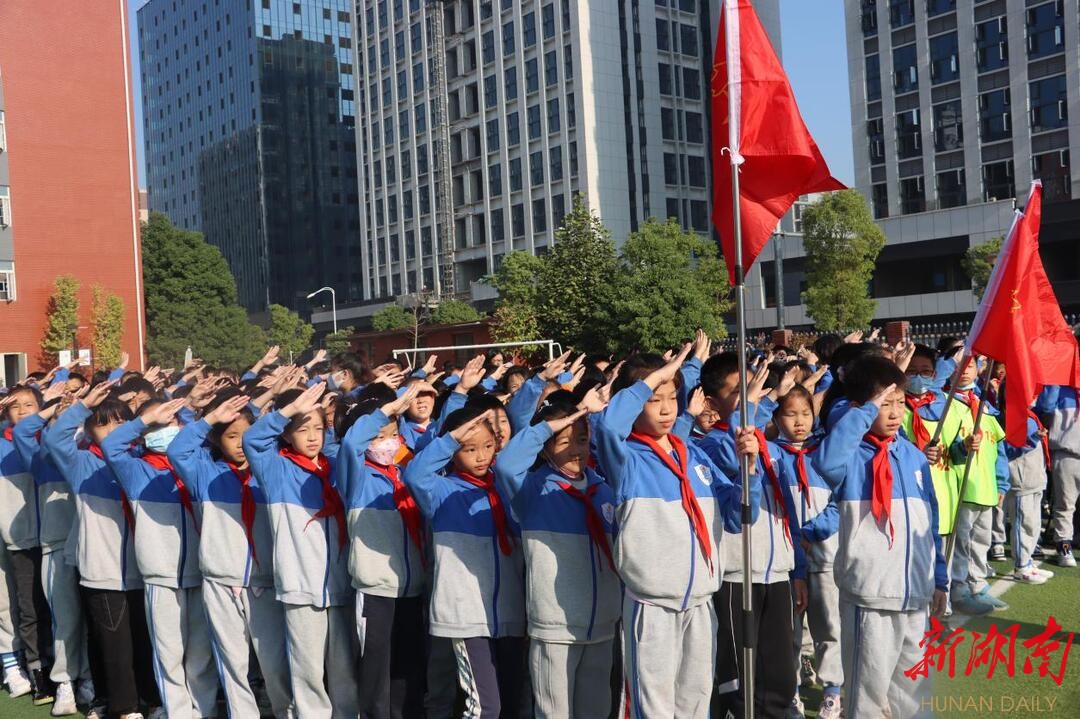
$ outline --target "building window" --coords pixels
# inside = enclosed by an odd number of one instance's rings
[[[933,115],[935,146],[936,151],[940,152],[961,149],[963,141],[963,132],[960,99],[933,106]]]
[[[880,164],[885,162],[885,154],[884,127],[882,118],[876,118],[867,121],[867,129],[869,156],[871,165]]]
[[[527,60],[525,69],[527,90],[529,94],[537,92],[539,88],[539,77],[538,62],[536,58]]]
[[[487,148],[488,152],[494,152],[500,150],[500,141],[499,120],[497,118],[486,121],[486,128]]]
[[[504,70],[505,101],[510,101],[517,98],[517,82],[516,67],[511,67]]]
[[[1057,0],[1028,9],[1026,14],[1028,59],[1034,59],[1062,52],[1064,48],[1063,38],[1064,26],[1064,0]]]
[[[502,30],[502,40],[504,57],[512,55],[515,50],[514,29],[513,20],[504,24]]]
[[[511,209],[512,221],[512,236],[515,238],[523,237],[525,233],[524,211],[524,207],[522,203],[518,203],[513,205]]]
[[[979,95],[980,129],[980,139],[984,142],[989,142],[1007,139],[1011,137],[1011,94],[1008,87]]]
[[[518,145],[520,141],[519,115],[517,111],[507,114],[508,147],[512,147]]]
[[[423,103],[415,106],[414,110],[416,131],[418,133],[426,132],[426,107]]]
[[[485,65],[494,62],[495,58],[495,47],[494,32],[493,30],[489,30],[482,35],[482,60]]]
[[[14,263],[9,262],[7,263],[0,263],[0,301],[10,302],[17,300]]]
[[[953,81],[959,77],[958,62],[958,41],[956,31],[934,37],[929,40],[931,64],[930,68],[931,82],[935,84]]]
[[[876,54],[866,56],[865,61],[866,81],[865,79],[866,89],[867,101],[876,101],[881,99],[880,55]]]
[[[912,44],[894,49],[893,54],[893,80],[894,88],[898,94],[918,90],[918,78],[916,62],[916,46]]]
[[[555,13],[553,4],[547,4],[542,9],[542,16],[543,36],[545,40],[553,38],[556,30],[555,25]]]
[[[879,219],[888,217],[889,213],[887,184],[883,183],[872,185],[872,206],[874,218]]]
[[[530,48],[536,44],[536,24],[534,12],[529,12],[523,16],[523,30],[524,48]]]
[[[550,88],[558,83],[558,64],[556,52],[553,50],[546,53],[544,57],[545,67],[545,85]]]
[[[901,213],[908,214],[924,212],[926,208],[924,186],[922,175],[916,177],[908,178],[900,180],[900,191]]]
[[[497,104],[497,93],[496,80],[495,75],[484,77],[484,103],[486,109],[493,109]]]
[[[552,182],[560,181],[563,177],[563,171],[561,146],[556,146],[550,148],[550,178]]]
[[[491,217],[492,239],[496,242],[500,242],[505,239],[504,212],[502,208],[492,209]]]
[[[1069,150],[1060,150],[1033,156],[1032,166],[1033,177],[1042,181],[1044,190],[1044,198],[1048,201],[1061,201],[1071,199],[1071,191]]]
[[[873,36],[877,34],[877,13],[876,0],[862,0],[861,7],[861,24],[864,36]]]
[[[489,197],[494,198],[498,197],[502,195],[502,176],[501,169],[502,165],[498,162],[488,166],[488,193]]]
[[[662,132],[662,138],[665,140],[676,140],[675,127],[675,111],[673,108],[661,108]]]
[[[697,112],[687,111],[685,113],[686,139],[687,142],[700,144],[703,143],[703,129],[702,114]]]
[[[665,184],[670,185],[675,185],[679,184],[678,159],[676,153],[664,153],[664,170]]]
[[[984,201],[992,201],[1015,197],[1014,169],[1012,160],[1006,160],[1001,162],[987,164],[982,167]]]
[[[694,57],[698,57],[698,42],[697,29],[694,25],[680,24],[680,37],[681,53],[687,56]]]
[[[552,208],[553,220],[553,227],[557,229],[562,227],[566,212],[565,205],[565,197],[561,194],[557,194],[552,197],[553,210]]]
[[[510,162],[509,179],[510,177],[510,191],[514,192],[522,190],[522,163],[521,158],[512,158]]]
[[[3,111],[0,111],[0,152],[4,152],[6,149],[6,135],[4,113]]]
[[[547,112],[548,134],[560,131],[560,123],[559,100],[557,96],[548,101],[547,106]]]
[[[889,0],[890,25],[893,29],[903,27],[914,23],[914,0]]]
[[[688,99],[697,100],[701,99],[700,77],[700,73],[697,69],[687,68],[682,68],[683,78],[683,89],[684,97]]]
[[[921,156],[921,135],[920,112],[918,108],[896,114],[897,152],[899,159],[906,159]]]
[[[657,49],[664,51],[669,51],[671,47],[670,36],[670,22],[665,18],[657,18],[655,22],[656,23]]]
[[[547,228],[546,203],[543,197],[532,201],[532,220],[534,232],[545,232]]]
[[[956,0],[927,0],[927,16],[933,16],[943,14],[955,10],[956,4]]]
[[[1005,16],[1000,17],[984,22],[976,24],[976,57],[977,69],[980,73],[999,69],[1008,65],[1008,45],[1007,20]]]
[[[659,85],[659,91],[661,95],[669,96],[672,94],[671,89],[672,80],[671,69],[672,71],[671,65],[664,63],[658,63]]]
[[[1066,79],[1064,74],[1035,81],[1029,84],[1030,104],[1030,119],[1032,132],[1038,132],[1060,128],[1067,126]]]
[[[541,115],[540,106],[536,105],[528,108],[528,134],[530,140],[540,139],[541,134]]]
[[[4,185],[0,185],[0,227],[4,228],[12,226],[12,215],[10,195],[10,190],[8,186]]]
[[[966,204],[966,192],[965,173],[963,169],[956,169],[937,174],[937,196],[940,209],[958,207]]]
[[[543,184],[544,180],[544,160],[542,151],[538,151],[530,154],[529,158],[530,180],[532,186],[535,187]]]
[[[704,157],[700,156],[691,155],[687,157],[688,180],[691,187],[706,188],[706,179],[705,162]]]

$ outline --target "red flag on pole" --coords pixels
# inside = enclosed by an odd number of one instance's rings
[[[968,342],[970,353],[985,355],[1005,364],[1007,375],[1005,391],[1005,427],[1007,442],[1020,447],[1026,442],[1028,409],[1044,385],[1080,386],[1080,362],[1078,358],[1076,337],[1064,318],[1039,256],[1038,241],[1041,212],[1042,185],[1037,180],[1032,186],[1024,212],[1018,212],[995,263],[988,285],[972,326]]]
[[[803,122],[784,70],[749,0],[725,0],[718,34],[711,82],[712,108],[713,220],[719,234],[731,284],[735,284],[735,237],[733,232],[732,175],[734,165],[740,165],[740,200],[744,271],[748,271],[780,220],[801,194],[846,188],[832,177],[823,157]],[[735,93],[735,112],[729,113],[729,93]]]

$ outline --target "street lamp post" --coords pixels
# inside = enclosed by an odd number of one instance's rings
[[[328,287],[323,287],[307,295],[307,299],[311,299],[318,294],[325,291],[329,291],[331,295],[332,311],[332,320],[333,332],[336,333],[338,329],[336,313],[336,295],[335,291],[332,287],[326,286]]]

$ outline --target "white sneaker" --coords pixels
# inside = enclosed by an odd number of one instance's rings
[[[78,705],[85,706],[89,706],[93,704],[96,697],[96,692],[92,679],[84,679],[79,682],[76,694],[76,701]]]
[[[123,714],[119,719],[144,719],[143,714],[137,712],[133,713]]]
[[[1056,559],[1057,565],[1064,567],[1076,567],[1077,563],[1072,551],[1072,546],[1068,543],[1059,544],[1059,550]]]
[[[789,706],[785,719],[805,719],[805,709],[802,701],[800,697],[796,695]]]
[[[87,710],[86,715],[86,719],[108,719],[107,705],[103,703],[97,703],[90,706]]]
[[[1043,584],[1049,581],[1047,577],[1036,572],[1033,566],[1023,570],[1018,569],[1013,572],[1012,578],[1016,581],[1029,584]]]
[[[1035,566],[1031,568],[1035,572],[1049,579],[1055,577],[1054,572],[1050,570],[1044,569],[1040,566]]]
[[[819,719],[839,719],[842,715],[842,704],[840,695],[832,693],[825,694],[818,714]]]
[[[20,666],[16,665],[5,670],[4,677],[4,681],[12,698],[20,697],[29,694],[32,688],[29,678],[25,670]]]
[[[70,682],[62,682],[56,685],[53,706],[51,710],[51,715],[55,717],[73,715],[78,713],[78,709],[76,703],[73,689]]]

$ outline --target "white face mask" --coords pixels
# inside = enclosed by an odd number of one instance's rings
[[[144,444],[147,450],[160,454],[164,454],[171,443],[180,431],[180,427],[168,426],[145,434],[144,437]]]
[[[397,453],[401,446],[399,438],[386,438],[388,439],[379,440],[370,444],[365,453],[368,459],[377,464],[385,466],[392,464]]]

